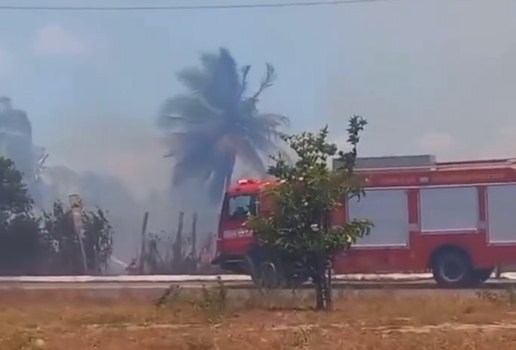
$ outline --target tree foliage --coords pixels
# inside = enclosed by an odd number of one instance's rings
[[[303,265],[316,286],[318,308],[331,308],[331,263],[337,253],[349,248],[359,238],[369,233],[372,223],[364,219],[356,219],[340,223],[332,219],[332,214],[340,207],[346,199],[359,200],[363,194],[363,180],[354,170],[360,133],[366,125],[366,121],[357,115],[350,119],[348,131],[348,142],[352,149],[348,152],[338,151],[336,145],[327,141],[328,127],[323,128],[319,133],[304,132],[284,138],[298,157],[293,164],[279,155],[273,157],[275,164],[269,168],[269,174],[275,176],[279,181],[265,190],[265,195],[271,199],[272,207],[262,211],[260,216],[250,217],[246,225],[257,232],[260,243],[274,251],[283,262],[294,261]],[[328,167],[328,160],[338,155],[344,166],[332,171]]]
[[[13,161],[4,157],[0,157],[0,209],[3,224],[4,222],[13,216],[29,213],[32,209],[32,201],[27,192],[27,187],[22,181],[23,176],[20,171],[17,170]]]
[[[28,196],[26,187],[22,181],[22,175],[16,168],[13,162],[9,159],[0,156],[0,272],[4,274],[24,274],[36,272],[37,262],[41,253],[39,237],[39,220],[35,218],[32,212],[32,199]]]
[[[208,185],[211,199],[216,202],[220,200],[225,189],[230,183],[237,158],[251,165],[261,176],[266,172],[262,158],[262,153],[270,154],[276,147],[275,141],[280,135],[279,128],[288,123],[288,119],[280,115],[260,112],[257,107],[261,95],[265,90],[273,85],[276,75],[272,65],[266,64],[266,72],[256,92],[250,93],[248,79],[251,67],[247,65],[239,68],[235,60],[227,49],[221,48],[218,53],[206,53],[200,56],[201,68],[186,68],[177,74],[179,79],[189,92],[168,99],[162,107],[159,119],[159,126],[166,131],[169,150],[168,156],[174,158],[173,185],[177,186],[190,179],[195,179]]]

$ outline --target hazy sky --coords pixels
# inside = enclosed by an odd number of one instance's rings
[[[516,156],[516,20],[516,2],[512,0],[400,0],[383,2],[321,7],[277,9],[129,12],[58,12],[0,11],[0,95],[10,95],[16,106],[27,111],[33,123],[35,143],[48,148],[51,163],[68,165],[77,170],[103,170],[121,177],[141,192],[167,185],[168,165],[158,142],[154,122],[157,109],[164,99],[181,91],[174,74],[183,67],[196,64],[199,52],[226,46],[241,64],[253,64],[254,78],[259,79],[266,61],[273,63],[278,71],[278,82],[263,98],[262,109],[290,116],[293,130],[320,128],[327,121],[336,140],[342,143],[347,119],[353,113],[364,115],[370,122],[361,146],[361,154],[374,155],[414,153],[434,153],[441,159],[498,156]],[[193,4],[202,2],[173,0],[80,1],[23,0],[24,5],[90,5]],[[21,4],[20,0],[0,0],[0,4]],[[225,2],[246,3],[241,0]]]

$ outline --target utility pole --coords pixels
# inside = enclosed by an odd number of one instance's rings
[[[84,239],[84,233],[82,217],[83,211],[83,204],[81,199],[78,194],[69,194],[69,202],[71,209],[71,213],[75,232],[77,236],[81,254],[83,266],[83,273],[86,274],[88,273],[87,257],[86,256],[83,239]]]
[[[193,216],[192,225],[192,230],[191,235],[192,233],[192,239],[191,254],[192,258],[196,259],[197,257],[197,212],[194,212]]]
[[[183,268],[181,266],[183,262],[182,245],[183,238],[182,235],[184,219],[184,212],[180,212],[176,237],[173,247],[173,255],[174,269],[179,269]]]
[[[198,268],[198,260],[199,262],[197,251],[197,212],[194,212],[192,221],[191,244],[191,250],[188,261],[188,273],[196,273]]]
[[[145,212],[144,215],[142,226],[141,234],[141,238],[140,259],[140,273],[143,274],[145,273],[146,247],[146,233],[148,220],[149,216],[149,212]]]

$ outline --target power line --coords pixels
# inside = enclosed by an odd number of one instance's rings
[[[42,11],[160,11],[158,10],[167,11],[210,10],[243,9],[276,8],[310,7],[325,6],[334,6],[358,3],[369,3],[395,1],[397,0],[322,0],[324,1],[292,2],[261,3],[239,4],[198,5],[190,5],[136,6],[110,6],[106,7],[96,6],[31,6],[9,5],[0,5],[0,10],[19,10]]]

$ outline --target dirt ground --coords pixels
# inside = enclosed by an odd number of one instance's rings
[[[219,349],[223,350],[328,349],[420,350],[429,349],[516,349],[516,297],[513,291],[441,294],[437,292],[408,296],[389,290],[373,294],[354,291],[337,291],[335,295],[335,310],[331,312],[317,312],[311,309],[312,295],[285,294],[287,295],[249,293],[245,295],[228,296],[222,287],[211,290],[195,291],[172,289],[162,300],[123,292],[116,298],[104,298],[75,291],[37,291],[13,290],[0,292],[0,349],[39,349],[68,350],[104,349],[111,350],[174,349],[197,350]]]

